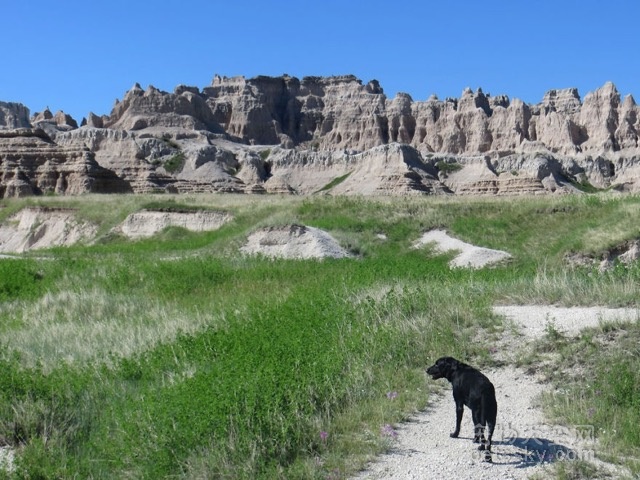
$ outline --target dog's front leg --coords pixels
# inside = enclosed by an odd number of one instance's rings
[[[450,434],[451,439],[452,438],[456,438],[459,436],[461,425],[463,414],[464,404],[461,402],[456,401],[456,424],[455,431]]]

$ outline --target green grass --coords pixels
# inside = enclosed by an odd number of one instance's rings
[[[446,175],[460,170],[464,167],[462,165],[456,162],[449,162],[442,160],[436,163],[436,167],[438,170]]]
[[[262,161],[266,161],[269,157],[271,154],[271,150],[269,149],[264,149],[266,150],[261,150],[259,153],[259,155]]]
[[[183,152],[179,152],[172,156],[162,164],[165,170],[170,173],[179,173],[183,169],[185,162],[185,156]]]
[[[352,172],[347,173],[347,174],[337,177],[327,184],[318,190],[316,193],[322,192],[330,190],[344,181],[349,177]]]
[[[0,442],[17,447],[16,478],[314,478],[345,477],[390,445],[383,426],[396,424],[427,403],[430,389],[421,369],[439,355],[450,354],[480,365],[488,365],[490,344],[477,341],[479,331],[499,336],[502,327],[489,309],[495,303],[553,303],[571,305],[636,305],[640,292],[640,269],[620,267],[605,275],[567,267],[562,261],[566,252],[599,252],[639,236],[637,219],[638,197],[600,195],[592,197],[497,199],[442,198],[280,197],[221,195],[188,195],[92,196],[2,200],[1,216],[31,205],[74,208],[80,218],[98,225],[98,243],[29,254],[27,259],[0,260]],[[631,326],[609,343],[598,361],[583,357],[589,376],[575,379],[576,391],[607,381],[606,367],[620,366],[619,384],[606,386],[614,393],[584,402],[587,416],[592,401],[599,401],[603,417],[599,422],[620,425],[605,444],[620,455],[637,455],[632,425],[637,423],[637,339]],[[359,257],[339,260],[269,260],[238,255],[238,250],[250,232],[261,226],[299,223],[326,229]],[[108,233],[131,212],[149,207],[182,211],[208,209],[228,211],[234,219],[215,232],[196,233],[174,228],[135,243]],[[425,230],[438,227],[470,243],[510,251],[515,261],[501,267],[478,270],[448,269],[449,255],[434,256],[429,250],[410,247]],[[600,351],[583,339],[577,344],[550,337],[545,348],[578,358],[579,346],[589,355]],[[572,423],[588,420],[561,408],[563,402],[577,403],[575,397],[553,398],[550,413]]]
[[[554,478],[558,480],[600,480],[613,478],[611,474],[602,468],[599,468],[589,462],[581,460],[575,460],[571,461],[559,462],[550,467],[547,467],[543,473],[534,475],[530,480],[545,480],[549,478]]]
[[[544,403],[549,418],[570,425],[592,425],[601,447],[600,456],[625,465],[635,475],[640,474],[640,434],[637,425],[640,408],[640,322],[623,324],[604,324],[600,327],[584,330],[577,339],[567,338],[557,332],[548,332],[545,338],[537,342],[530,363],[537,362],[543,357],[547,358],[545,371],[553,383],[558,387],[556,391],[545,396]]]

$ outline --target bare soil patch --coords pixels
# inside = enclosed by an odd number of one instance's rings
[[[216,230],[232,219],[232,216],[226,213],[213,211],[177,212],[169,211],[158,211],[146,210],[130,214],[115,230],[123,234],[129,238],[137,239],[138,238],[150,237],[168,227],[179,227],[198,232]]]
[[[325,231],[312,227],[300,225],[289,225],[278,227],[272,227],[256,231],[249,235],[246,243],[240,250],[244,253],[252,255],[260,254],[272,258],[306,259],[340,258],[351,257],[350,253],[341,247],[337,241]]]
[[[11,217],[0,228],[0,253],[21,253],[31,250],[61,246],[69,246],[79,242],[92,240],[96,233],[97,227],[90,223],[77,220],[74,210],[68,209],[33,208],[26,208]]]
[[[480,268],[507,260],[511,258],[510,254],[506,252],[472,245],[452,237],[442,230],[433,230],[423,234],[423,236],[414,244],[414,248],[419,248],[424,245],[435,244],[435,248],[436,252],[443,253],[454,251],[458,252],[455,258],[449,263],[450,267]]]

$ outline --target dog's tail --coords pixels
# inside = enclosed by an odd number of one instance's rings
[[[493,435],[496,423],[497,417],[497,402],[492,398],[482,397],[482,404],[483,424],[486,424],[487,429],[489,434]]]

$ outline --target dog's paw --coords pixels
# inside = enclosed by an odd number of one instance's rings
[[[459,432],[452,432],[451,434],[450,432],[450,437],[453,438],[458,438],[459,434]]]
[[[485,455],[484,456],[483,461],[487,463],[493,463],[491,453],[490,451],[485,451]]]

